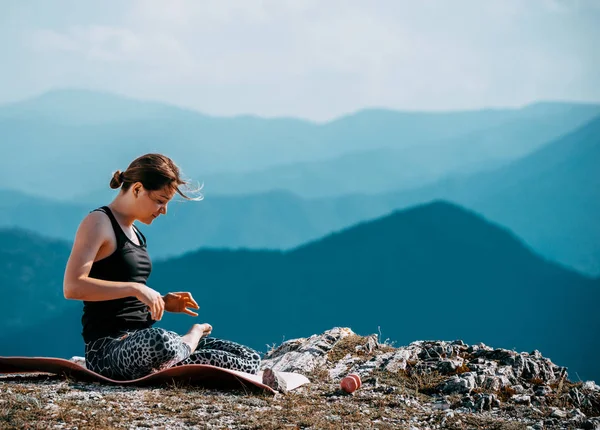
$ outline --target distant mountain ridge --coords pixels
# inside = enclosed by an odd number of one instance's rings
[[[417,339],[463,339],[469,343],[485,342],[500,347],[528,350],[537,349],[554,361],[569,366],[569,372],[587,378],[598,378],[594,358],[598,352],[598,345],[591,341],[600,328],[600,317],[594,310],[600,295],[600,283],[539,258],[510,233],[486,221],[476,214],[445,202],[433,202],[352,227],[290,251],[200,250],[156,264],[148,284],[163,293],[173,289],[191,291],[200,303],[200,319],[214,325],[213,335],[246,343],[260,350],[273,339],[292,338],[299,332],[318,332],[322,327],[347,326],[358,332],[375,332],[379,326],[384,336],[404,344]],[[81,349],[79,310],[72,306],[66,313],[43,323],[60,329],[65,339],[42,340],[34,345],[21,345],[18,339],[36,334],[36,328],[24,329],[0,340],[7,354],[20,353],[32,354],[43,349],[48,354],[74,354]],[[181,332],[196,320],[185,316],[168,315],[158,325]]]
[[[600,211],[600,176],[598,167],[600,163],[600,116],[562,138],[550,143],[534,153],[499,169],[459,179],[443,181],[428,187],[388,196],[399,208],[438,198],[444,198],[473,209],[509,228],[546,257],[591,274],[600,274],[600,226],[597,222]]]
[[[509,227],[543,255],[586,273],[600,274],[600,235],[596,221],[599,210],[597,203],[597,169],[600,126],[597,119],[541,146],[525,158],[476,175],[451,176],[424,187],[378,195],[369,195],[388,180],[359,170],[362,162],[370,159],[380,176],[405,175],[404,183],[414,186],[425,179],[414,172],[428,168],[433,176],[441,174],[431,159],[424,167],[409,156],[414,148],[382,148],[360,153],[348,153],[337,159],[321,162],[296,163],[285,168],[266,169],[291,178],[287,183],[282,175],[276,184],[283,188],[293,185],[307,193],[342,192],[345,186],[363,194],[306,200],[282,190],[242,196],[219,196],[208,182],[204,189],[206,201],[187,205],[170,204],[169,219],[159,219],[151,229],[150,247],[156,257],[165,258],[202,247],[290,248],[363,220],[379,217],[393,210],[441,198],[475,209],[491,219]],[[551,103],[528,106],[519,111],[491,111],[424,115],[381,111],[363,112],[322,125],[282,120],[273,122],[244,117],[236,119],[249,130],[262,132],[275,130],[278,137],[291,136],[290,124],[328,136],[347,137],[350,147],[366,141],[372,128],[401,130],[423,140],[486,126],[438,144],[437,155],[445,159],[446,168],[452,157],[466,167],[474,153],[492,151],[496,162],[518,151],[529,152],[534,147],[526,132],[529,121],[548,121],[549,115],[564,115],[572,121],[579,121],[594,111],[595,105],[564,105]],[[99,174],[98,158],[113,159],[116,153],[134,156],[133,147],[114,147],[97,158],[91,151],[86,140],[82,138],[69,152],[72,159],[63,160],[58,154],[41,157],[38,150],[21,141],[10,142],[6,150],[28,155],[39,156],[40,167],[29,163],[26,172],[45,172],[43,181],[37,174],[24,174],[18,163],[8,163],[0,174],[10,175],[10,179],[2,183],[18,184],[37,189],[44,197],[17,196],[14,191],[0,192],[0,225],[24,227],[54,237],[72,241],[77,226],[87,212],[112,200],[117,192],[108,189],[106,172]],[[96,177],[101,180],[103,191],[71,203],[58,204],[52,199],[58,197],[56,190],[74,192],[74,188]],[[233,172],[227,176],[206,176],[236,190],[269,188],[269,174],[255,182],[248,179],[253,177]],[[112,143],[111,131],[127,129],[128,125],[117,124],[107,132],[102,125],[94,124],[93,138]],[[60,169],[55,177],[45,169],[56,168],[55,159],[77,165],[76,169]],[[398,169],[394,154],[403,154],[411,168]],[[522,115],[517,127],[502,126],[516,114]],[[505,147],[499,144],[502,140],[511,140],[512,135],[521,145]],[[435,135],[421,134],[428,124],[436,124]],[[149,121],[148,133],[161,128],[160,121]],[[327,183],[330,188],[303,181],[308,175],[317,178],[316,183]],[[225,119],[206,118],[209,124],[226,124]],[[468,120],[483,118],[482,123],[473,126]],[[294,178],[294,166],[305,172]],[[196,121],[178,120],[177,124],[196,124]],[[63,127],[73,133],[81,127]],[[28,128],[27,133],[37,135],[38,131]],[[458,153],[449,148],[462,145]],[[572,124],[555,121],[562,127]],[[298,139],[290,147],[299,148]],[[52,190],[44,194],[42,186]],[[356,172],[349,176],[342,173]]]
[[[546,257],[589,274],[600,275],[600,231],[596,220],[600,214],[600,176],[597,172],[600,161],[600,117],[564,137],[551,142],[532,154],[505,167],[471,176],[440,181],[430,186],[405,192],[376,195],[350,195],[333,199],[303,199],[282,191],[243,196],[216,196],[206,193],[206,199],[198,203],[171,202],[167,218],[159,218],[152,227],[140,226],[148,234],[150,251],[155,258],[171,257],[200,247],[257,248],[288,249],[364,220],[380,217],[395,209],[403,208],[441,198],[457,202],[484,214],[487,218],[507,226],[540,253]],[[116,194],[115,190],[105,199],[98,199],[96,204],[71,204],[24,196],[16,192],[0,190],[0,226],[20,226],[50,236],[72,241],[78,224],[89,211],[110,201]]]
[[[128,97],[105,92],[77,89],[63,89],[46,92],[38,96],[14,103],[0,105],[0,118],[5,119],[27,120],[35,119],[46,122],[54,122],[68,124],[84,125],[136,121],[147,119],[154,119],[158,120],[178,116],[200,118],[210,116],[201,113],[160,102],[138,100]]]
[[[149,237],[149,250],[155,258],[171,257],[201,247],[256,248],[287,249],[318,238],[334,230],[384,215],[397,208],[403,208],[440,198],[454,201],[483,213],[488,218],[508,227],[544,256],[589,274],[600,274],[600,231],[596,220],[600,213],[600,176],[597,172],[600,161],[600,117],[576,131],[547,145],[540,150],[521,160],[496,170],[467,177],[441,181],[431,186],[405,192],[380,195],[351,195],[333,199],[302,199],[284,191],[242,196],[215,196],[207,193],[205,201],[197,203],[171,202],[167,218],[159,218],[152,227],[140,226]],[[50,200],[25,196],[17,192],[0,190],[0,226],[17,226],[66,240],[72,240],[78,224],[89,211],[110,201],[116,194],[115,190],[104,201],[99,198],[95,205],[61,203]]]
[[[419,145],[399,148],[392,147],[349,153],[330,160],[287,164],[250,172],[228,172],[204,176],[205,183],[213,193],[235,195],[262,192],[276,189],[287,190],[303,197],[331,197],[359,193],[374,194],[412,189],[457,175],[464,176],[500,167],[529,154],[542,147],[549,142],[563,137],[600,114],[600,108],[593,105],[574,106],[567,110],[550,105],[542,104],[522,109],[504,122],[441,141],[423,142]],[[548,113],[536,114],[538,110]]]
[[[362,111],[322,124],[287,118],[268,119],[252,117],[215,118],[196,112],[154,102],[143,102],[101,93],[81,91],[55,91],[33,99],[0,107],[0,131],[6,144],[2,155],[12,161],[0,171],[0,182],[27,193],[64,199],[73,198],[97,189],[103,189],[115,169],[123,170],[133,158],[147,152],[163,152],[175,159],[187,175],[206,184],[206,189],[211,191],[210,175],[221,172],[244,172],[268,169],[283,164],[323,162],[354,153],[384,149],[417,151],[426,146],[424,153],[415,154],[411,159],[431,161],[433,171],[404,184],[405,176],[394,176],[377,189],[378,166],[364,166],[355,176],[374,177],[372,184],[365,178],[366,187],[373,192],[424,184],[463,166],[460,151],[472,158],[467,160],[470,168],[479,168],[489,162],[529,150],[578,126],[600,111],[600,106],[590,105],[558,104],[551,109],[544,105],[515,109],[450,112],[400,112],[375,109]],[[309,196],[325,195],[308,192],[321,189],[328,192],[347,192],[342,179],[330,184],[319,183],[329,166],[323,164],[315,181],[305,174],[299,182],[280,182],[278,176],[271,177],[257,190],[269,190],[275,184]],[[428,146],[463,147],[448,163]],[[232,184],[230,191],[247,192],[242,179]],[[352,171],[339,171],[339,179],[354,175]],[[37,173],[22,177],[24,169]],[[511,136],[525,136],[525,140],[514,140]],[[399,169],[403,168],[401,155],[397,160]],[[215,192],[221,185],[215,184]]]
[[[70,244],[65,241],[51,239],[26,230],[0,228],[0,293],[2,297],[0,308],[2,314],[0,325],[5,332],[30,324],[30,320],[42,320],[50,316],[56,315],[66,308],[62,291],[62,284],[65,265],[70,253]]]

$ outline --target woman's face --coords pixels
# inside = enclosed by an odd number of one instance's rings
[[[146,224],[150,224],[159,216],[167,213],[167,205],[175,194],[175,190],[168,186],[167,186],[160,190],[152,191],[148,191],[143,186],[139,186],[137,203],[138,213],[137,219]]]

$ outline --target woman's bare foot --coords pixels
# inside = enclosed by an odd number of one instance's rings
[[[206,324],[194,324],[191,328],[186,335],[182,336],[183,341],[190,346],[191,351],[194,352],[196,349],[200,339],[203,337],[208,335],[212,330],[212,325],[204,323]]]

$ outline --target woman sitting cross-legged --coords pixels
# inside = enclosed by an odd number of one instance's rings
[[[198,315],[190,309],[199,309],[190,292],[176,292],[163,295],[148,286],[147,281],[151,271],[151,261],[147,252],[145,237],[134,224],[136,220],[149,225],[159,216],[167,214],[167,205],[176,193],[189,200],[195,200],[182,193],[179,187],[188,183],[180,178],[179,168],[168,157],[158,154],[146,154],[134,160],[124,172],[116,171],[110,183],[111,188],[121,188],[120,192],[111,203],[94,210],[85,217],[78,228],[64,276],[64,298],[84,301],[82,322],[86,364],[87,368],[109,378],[120,380],[136,379],[168,367],[187,364],[207,364],[257,374],[261,356],[251,348],[229,341],[208,337],[212,329],[211,324],[196,324],[183,336],[153,325],[162,318],[164,311]]]

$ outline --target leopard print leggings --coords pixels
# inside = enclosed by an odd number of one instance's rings
[[[188,344],[184,343],[181,336],[175,332],[156,327],[126,332],[126,336],[116,337],[105,337],[86,344],[85,355],[87,368],[106,377],[117,380],[130,380],[140,378],[154,372],[174,366],[189,364],[205,364],[257,374],[260,363],[260,355],[252,349],[234,342],[208,337],[201,338],[196,349],[192,352]]]

